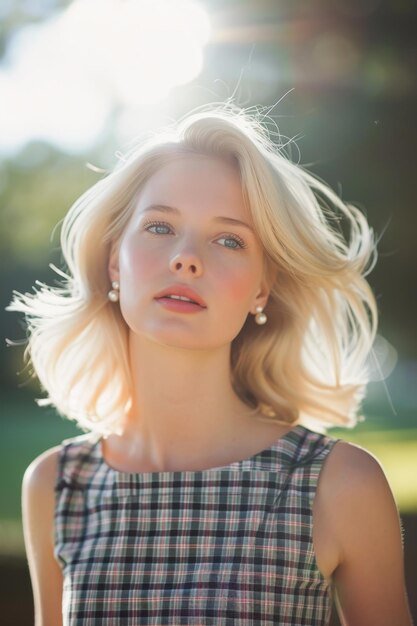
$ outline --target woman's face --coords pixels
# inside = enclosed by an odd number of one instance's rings
[[[163,344],[192,349],[209,349],[228,344],[237,336],[250,312],[254,313],[257,305],[265,306],[268,293],[263,283],[263,254],[261,245],[255,233],[250,214],[244,204],[238,172],[232,165],[221,160],[198,155],[185,155],[165,165],[149,178],[141,192],[134,212],[122,236],[118,252],[113,251],[109,264],[110,280],[119,280],[121,312],[131,331]],[[206,306],[193,312],[174,310],[154,297],[165,288],[179,284],[190,288],[202,298]],[[225,219],[245,222],[249,227],[230,221]]]

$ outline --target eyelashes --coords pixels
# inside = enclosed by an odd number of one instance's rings
[[[242,248],[242,249],[247,247],[247,245],[238,235],[232,234],[227,233],[218,238],[220,239],[227,239],[235,241],[239,246],[239,248],[227,246],[222,246],[228,249],[235,250]],[[150,221],[145,221],[143,225],[143,229],[149,232],[151,227],[164,227],[169,229],[173,228],[166,222],[160,221],[156,221],[148,220]],[[151,233],[154,234],[161,234],[163,235],[168,233]]]

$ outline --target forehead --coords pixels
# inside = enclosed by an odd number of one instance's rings
[[[227,208],[231,212],[236,211],[250,217],[244,201],[241,182],[238,167],[223,159],[196,154],[198,155],[182,155],[165,164],[152,174],[143,187],[138,198],[138,208],[143,209],[148,203],[172,204],[180,209],[185,209],[192,206],[214,211],[218,208]]]

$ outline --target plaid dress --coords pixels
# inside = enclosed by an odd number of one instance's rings
[[[64,440],[61,445],[59,466],[55,489],[55,555],[63,571],[63,626],[134,626],[139,625],[172,626],[250,626],[325,626],[329,624],[333,598],[332,587],[318,570],[312,543],[312,506],[322,463],[338,440],[297,425],[270,447],[246,459],[224,466],[194,471],[171,471],[136,473],[121,472],[109,466],[103,458],[100,435],[91,433]]]

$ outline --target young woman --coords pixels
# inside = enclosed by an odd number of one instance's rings
[[[322,626],[329,624],[333,596],[346,626],[409,626],[411,622],[405,590],[401,526],[395,501],[379,461],[366,450],[325,435],[327,427],[354,425],[367,382],[365,362],[377,331],[377,305],[365,277],[377,259],[373,233],[359,209],[345,204],[329,187],[283,155],[258,117],[229,104],[197,111],[138,145],[71,207],[62,227],[62,248],[68,270],[60,287],[45,287],[34,294],[16,294],[10,308],[27,314],[30,359],[52,406],[87,431],[36,457],[24,474],[23,491],[24,534],[34,594],[36,626],[80,625],[237,626],[261,625]],[[338,224],[343,217],[351,228],[347,243]]]

